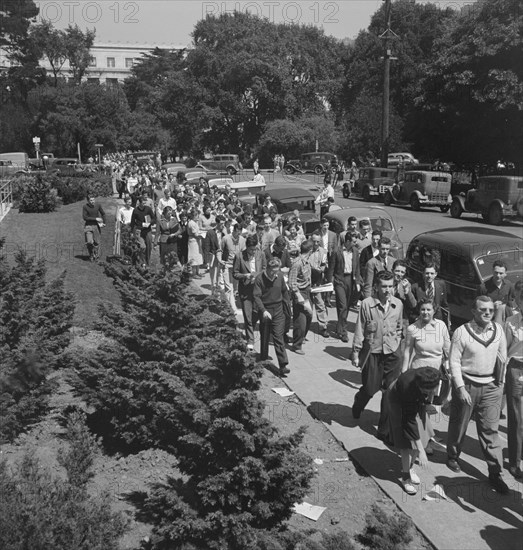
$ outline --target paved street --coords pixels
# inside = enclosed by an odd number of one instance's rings
[[[431,417],[437,435],[442,442],[435,451],[426,470],[417,469],[423,482],[417,496],[407,496],[399,484],[400,470],[400,456],[375,437],[381,395],[375,396],[358,422],[352,418],[351,407],[354,396],[361,383],[360,373],[349,360],[351,342],[344,344],[336,338],[323,338],[317,334],[317,324],[313,321],[311,332],[304,346],[305,356],[300,356],[289,351],[290,372],[284,383],[306,404],[311,414],[323,422],[361,467],[372,476],[382,488],[413,521],[428,539],[440,550],[481,550],[520,550],[523,525],[521,519],[523,506],[522,497],[523,485],[519,484],[505,471],[505,478],[511,489],[510,495],[502,496],[491,490],[486,478],[486,465],[481,455],[474,424],[470,423],[462,459],[463,472],[455,474],[446,467],[445,444],[449,417],[439,413]],[[403,226],[401,237],[406,247],[411,238],[421,232],[439,228],[471,226],[485,223],[474,216],[467,219],[455,219],[434,209],[414,213],[408,208],[388,207],[387,211],[391,213],[398,227]],[[423,497],[435,483],[441,484],[449,500],[424,501]],[[313,189],[315,178],[311,174],[291,183]],[[515,224],[501,228],[513,234],[516,239],[521,239],[521,227]],[[367,204],[357,200],[338,200],[338,193],[336,203],[343,206]],[[336,314],[334,309],[329,309],[329,326],[333,334]],[[267,176],[268,192],[273,185],[284,185],[281,175],[274,183]],[[502,420],[501,435],[506,446],[506,420]],[[353,331],[356,313],[351,311],[349,319]],[[204,278],[203,285],[209,282]]]

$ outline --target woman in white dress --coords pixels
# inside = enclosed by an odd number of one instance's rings
[[[196,216],[194,211],[189,211],[188,216],[189,220],[187,225],[188,243],[188,265],[191,266],[193,276],[197,278],[202,278],[199,274],[199,266],[203,264],[203,259],[201,245],[201,237],[198,223],[195,219]]]
[[[450,337],[446,324],[442,321],[434,318],[434,304],[430,299],[420,300],[420,314],[417,320],[407,328],[407,332],[404,357],[402,368],[402,374],[410,369],[416,369],[424,367],[431,367],[439,371],[442,365],[449,372]],[[433,454],[432,443],[434,439],[434,430],[431,424],[428,414],[424,423],[420,422],[419,429],[422,434],[422,439],[430,441],[425,451],[429,455]]]

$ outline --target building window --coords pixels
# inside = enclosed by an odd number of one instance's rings
[[[94,78],[89,78],[87,79],[88,83],[98,84],[100,83],[100,79],[98,78],[92,77]]]
[[[92,56],[91,56],[89,60],[89,67],[96,67],[96,57]]]
[[[116,78],[106,78],[106,83],[108,86],[117,87],[118,85],[118,79]]]
[[[132,67],[134,63],[134,59],[132,58],[125,58],[125,66],[126,68],[130,68]]]
[[[113,57],[107,57],[107,67],[110,68],[114,68],[115,66],[115,58]]]

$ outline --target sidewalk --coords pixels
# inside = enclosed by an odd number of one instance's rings
[[[511,490],[510,495],[500,495],[490,488],[486,477],[487,469],[480,450],[474,423],[470,423],[461,460],[463,471],[457,475],[446,467],[445,443],[449,418],[442,414],[430,417],[438,437],[443,443],[438,444],[426,470],[417,469],[422,482],[417,496],[407,496],[400,484],[400,459],[398,454],[375,437],[381,394],[375,395],[358,422],[352,418],[351,408],[355,394],[361,384],[360,371],[348,360],[351,344],[344,344],[336,338],[323,338],[316,333],[317,325],[314,318],[308,340],[304,345],[305,356],[300,356],[288,350],[290,374],[283,381],[305,403],[311,415],[322,421],[349,453],[412,520],[429,541],[439,550],[519,550],[522,546],[523,525],[522,520],[523,503],[522,498],[523,485],[515,481],[505,469],[504,477]],[[443,487],[448,500],[423,501],[422,498],[436,483]],[[506,448],[506,420],[501,421],[500,434]],[[332,330],[336,317],[335,309],[329,309],[329,325]],[[354,328],[356,313],[351,311],[349,318]],[[209,283],[207,275],[201,282],[205,289]],[[268,352],[274,357],[272,345]],[[237,319],[242,322],[241,313]]]

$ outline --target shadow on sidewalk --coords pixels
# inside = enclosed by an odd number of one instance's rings
[[[467,473],[471,470],[475,471],[480,479],[472,479],[466,476],[451,477],[447,476],[436,476],[435,482],[443,487],[448,498],[462,508],[465,512],[475,513],[475,509],[479,509],[491,516],[496,518],[503,522],[516,528],[519,532],[517,539],[513,538],[512,530],[500,529],[493,526],[487,526],[482,536],[492,549],[501,550],[512,548],[521,548],[521,531],[523,523],[518,517],[521,512],[521,495],[522,485],[513,480],[505,479],[511,490],[508,495],[502,495],[494,491],[490,486],[485,476],[481,475],[475,468],[462,464]],[[493,537],[495,532],[498,538]]]
[[[519,550],[521,547],[521,529],[503,529],[499,527],[491,525],[488,525],[480,531],[480,536],[492,550]]]
[[[329,373],[329,376],[336,381],[340,383],[353,389],[358,390],[361,386],[361,373],[358,371],[352,371],[344,369],[339,369]]]
[[[338,346],[326,345],[323,351],[335,358],[344,361],[349,361],[351,354],[351,350],[347,344],[343,343]]]

